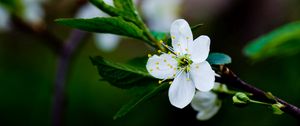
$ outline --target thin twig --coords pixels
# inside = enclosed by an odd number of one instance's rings
[[[274,100],[271,99],[266,96],[267,92],[264,91],[247,83],[239,78],[237,75],[228,68],[224,66],[220,66],[219,73],[217,73],[221,75],[221,77],[217,77],[216,80],[218,82],[223,83],[235,88],[240,89],[247,92],[251,93],[255,99],[269,103],[274,103]],[[289,114],[298,119],[300,119],[300,109],[297,107],[277,97],[275,97],[275,100],[284,105],[284,107],[280,109],[288,114]]]
[[[54,91],[54,96],[52,112],[53,126],[63,126],[64,124],[63,122],[65,114],[66,98],[66,94],[65,90],[67,77],[70,65],[70,59],[71,61],[73,55],[77,49],[79,47],[80,43],[86,34],[86,32],[81,31],[77,30],[73,30],[70,35],[66,42],[65,46],[63,48],[61,55],[59,56],[57,69],[56,76]]]

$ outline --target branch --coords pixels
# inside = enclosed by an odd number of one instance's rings
[[[66,81],[70,65],[70,61],[72,58],[75,52],[78,48],[80,44],[80,43],[87,33],[82,31],[77,30],[73,30],[70,35],[66,42],[65,46],[63,46],[63,50],[62,50],[58,60],[58,64],[57,68],[55,84],[54,91],[54,96],[52,112],[53,126],[64,126],[63,122],[65,114],[66,98],[66,94],[65,89],[66,85]]]
[[[13,17],[12,21],[15,28],[20,30],[26,33],[29,33],[34,34],[41,39],[42,39],[42,42],[48,47],[56,54],[60,54],[62,52],[60,52],[62,48],[63,45],[62,41],[50,32],[48,30],[45,25],[43,27],[41,23],[40,26],[36,27],[31,26],[23,21],[19,18],[17,16],[13,16]]]
[[[257,99],[258,100],[270,103],[274,103],[274,100],[271,99],[267,97],[266,92],[260,89],[249,84],[242,80],[234,73],[228,68],[224,66],[220,66],[219,73],[217,73],[221,75],[221,77],[217,77],[216,80],[217,82],[224,83],[230,86],[235,88],[240,89],[253,94],[253,98]],[[280,109],[288,114],[289,114],[298,119],[300,119],[300,109],[297,107],[277,97],[275,97],[275,100],[284,105],[284,107]]]

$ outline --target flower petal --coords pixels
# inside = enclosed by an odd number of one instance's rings
[[[177,61],[172,57],[175,55],[171,54],[163,54],[159,56],[155,55],[149,58],[147,63],[146,67],[149,73],[153,76],[160,79],[171,79],[175,77],[177,70]]]
[[[194,96],[195,92],[195,87],[192,81],[188,79],[188,77],[187,73],[183,72],[177,76],[174,80],[169,89],[168,96],[169,94],[169,99],[172,105],[179,108],[183,108],[189,104],[192,100]]]
[[[203,92],[197,91],[191,103],[192,108],[197,111],[199,111],[197,115],[197,119],[200,120],[207,120],[214,116],[217,113],[221,106],[221,101],[219,100],[218,99],[216,94],[212,92]]]
[[[190,50],[192,45],[193,39],[193,35],[190,27],[188,23],[183,19],[178,19],[173,22],[171,26],[171,30],[170,32],[172,40],[172,45],[175,52],[181,54],[179,55],[188,54],[189,52],[189,48]]]
[[[202,62],[206,60],[208,56],[210,48],[210,40],[208,36],[203,35],[201,36],[200,36],[196,39],[194,40],[193,45],[191,49],[191,60],[196,63],[198,63]]]
[[[207,109],[210,109],[217,99],[217,95],[215,93],[211,92],[205,92],[197,91],[191,103],[192,108],[195,110],[199,111],[203,111]]]
[[[194,63],[191,65],[191,69],[190,74],[191,72],[191,77],[197,89],[201,91],[208,91],[212,89],[214,85],[215,77],[215,73],[212,69],[210,65],[207,61],[203,61],[205,62],[197,63],[199,64]]]
[[[212,106],[211,108],[204,111],[202,111],[198,112],[197,116],[195,117],[199,120],[200,120],[204,121],[207,120],[211,118],[215,115],[216,115],[219,110],[221,107],[221,101],[217,100]]]

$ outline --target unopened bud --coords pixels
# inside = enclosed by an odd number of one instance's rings
[[[249,103],[250,99],[246,94],[241,92],[237,92],[232,98],[234,104],[239,105],[245,105]]]
[[[279,103],[273,104],[272,103],[271,108],[273,112],[273,114],[280,115],[284,113],[281,109],[281,108],[286,107],[284,105],[278,102]]]

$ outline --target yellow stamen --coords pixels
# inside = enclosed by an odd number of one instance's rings
[[[158,83],[160,84],[164,81],[161,80],[159,80]]]

